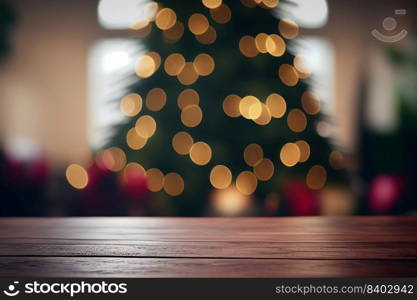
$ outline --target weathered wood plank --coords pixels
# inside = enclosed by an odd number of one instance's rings
[[[345,260],[303,260],[257,259],[180,259],[132,258],[62,257],[58,258],[30,257],[1,257],[0,262],[0,276],[28,276],[57,277],[181,277],[294,277],[376,277],[417,276],[417,261]]]

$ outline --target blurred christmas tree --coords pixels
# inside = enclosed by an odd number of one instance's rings
[[[320,102],[304,82],[310,75],[301,57],[295,57],[289,52],[287,42],[298,35],[298,25],[287,19],[278,20],[273,14],[279,0],[246,0],[238,1],[205,0],[201,1],[162,1],[149,3],[146,7],[146,18],[132,26],[149,52],[138,59],[136,66],[137,81],[131,88],[131,93],[120,100],[120,106],[123,113],[130,118],[114,130],[115,134],[108,144],[109,148],[96,154],[100,160],[114,164],[127,158],[127,169],[146,172],[146,182],[149,190],[154,192],[152,201],[170,209],[168,214],[183,215],[203,215],[210,205],[224,214],[244,214],[250,203],[265,203],[274,212],[279,196],[285,195],[288,201],[301,201],[294,207],[289,203],[290,213],[312,214],[316,207],[314,191],[322,189],[327,182],[344,182],[345,174],[341,167],[342,154],[332,150],[327,139],[320,136]]]

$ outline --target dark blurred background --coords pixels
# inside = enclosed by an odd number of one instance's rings
[[[148,170],[151,166],[133,160],[121,145],[107,149],[109,136],[125,136],[126,132],[118,132],[116,127],[127,122],[114,99],[120,99],[132,89],[138,79],[129,75],[137,59],[152,40],[147,37],[159,30],[155,25],[150,33],[130,28],[142,14],[134,10],[146,2],[138,0],[14,0],[0,2],[0,216],[139,215],[230,215],[291,216],[304,215],[417,214],[417,43],[415,36],[417,5],[414,0],[326,0],[304,0],[282,1],[269,12],[278,19],[289,18],[299,25],[299,35],[294,39],[285,39],[288,51],[293,55],[303,57],[311,74],[304,81],[299,71],[300,83],[295,87],[306,86],[320,99],[320,118],[309,126],[332,147],[328,161],[323,164],[328,173],[309,180],[307,175],[282,179],[274,192],[241,193],[235,188],[229,188],[221,193],[193,193],[197,205],[184,209],[169,191],[169,187],[155,193],[150,191],[148,178],[141,165]],[[245,21],[245,17],[255,24],[262,21],[250,12],[251,0],[240,3],[239,13],[232,6],[232,22]],[[222,39],[220,25],[216,23],[217,39],[213,47],[228,45],[230,39]],[[333,182],[334,170],[343,173],[343,180]],[[175,11],[190,5],[186,1],[178,1]],[[382,37],[398,36],[398,42],[384,41]],[[321,147],[318,143],[310,143],[311,152]],[[282,165],[276,166],[277,174],[287,167]],[[208,9],[199,1],[202,10],[209,16]],[[275,26],[276,33],[286,36]],[[278,161],[278,150],[272,160]],[[265,79],[258,77],[259,85]]]

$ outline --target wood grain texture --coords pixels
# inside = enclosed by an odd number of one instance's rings
[[[417,217],[304,217],[299,218],[6,218],[0,219],[0,276],[28,276],[35,274],[42,276],[151,277],[358,277],[417,276]]]

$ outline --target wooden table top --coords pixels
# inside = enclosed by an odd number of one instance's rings
[[[417,276],[417,217],[309,217],[287,218],[152,218],[115,217],[109,218],[0,218],[0,276],[92,277],[400,277]]]

